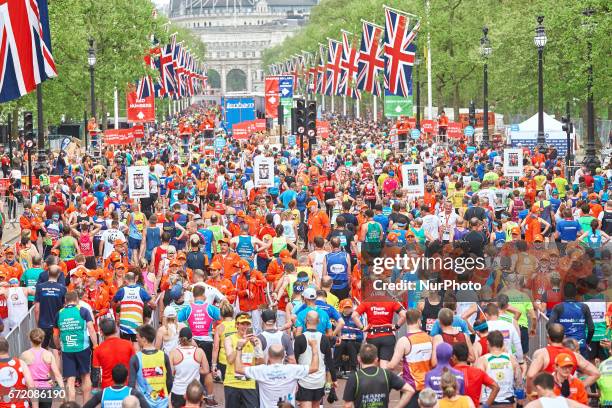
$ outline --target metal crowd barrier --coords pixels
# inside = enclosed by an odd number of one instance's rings
[[[29,338],[30,331],[37,327],[34,312],[34,307],[29,309],[28,313],[17,326],[10,330],[6,338],[9,344],[9,351],[11,356],[18,356],[22,353],[30,348],[31,346]]]
[[[543,348],[547,346],[547,324],[549,319],[545,314],[540,311],[537,312],[536,329],[536,334],[534,337],[530,337],[529,346],[529,353],[526,353],[530,358],[537,349]]]

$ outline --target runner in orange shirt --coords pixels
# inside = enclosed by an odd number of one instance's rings
[[[219,290],[227,299],[230,304],[234,303],[236,296],[236,291],[234,285],[231,280],[223,277],[222,273],[222,265],[217,261],[213,261],[210,266],[209,273],[209,277],[205,283]]]
[[[323,211],[319,209],[318,202],[312,201],[308,203],[307,207],[309,211],[308,218],[308,243],[312,249],[314,237],[319,236],[326,238],[329,234],[331,230],[330,220],[327,214]]]
[[[228,279],[232,277],[233,274],[237,272],[236,264],[240,259],[239,255],[234,252],[230,251],[229,243],[228,239],[224,237],[218,241],[221,247],[220,252],[214,255],[212,262],[217,262],[221,264],[223,272],[223,276]]]

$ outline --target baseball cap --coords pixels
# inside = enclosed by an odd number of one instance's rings
[[[307,207],[314,207],[318,205],[318,202],[316,201],[310,201],[307,205]]]
[[[398,238],[398,235],[395,233],[392,232],[387,235],[388,242],[397,242]]]
[[[352,308],[353,306],[351,299],[346,298],[348,299],[343,299],[339,304],[339,309],[341,310],[345,308]]]
[[[273,310],[267,309],[263,311],[261,315],[262,322],[275,322],[277,318],[276,315],[276,314]]]
[[[251,318],[249,315],[241,315],[236,319],[236,323],[240,324],[243,323],[247,323],[251,324],[252,323]]]
[[[301,272],[298,272],[296,281],[299,282],[307,282],[309,281],[309,277],[307,272],[303,271],[299,271]]]
[[[543,242],[544,240],[544,238],[542,234],[536,234],[534,238],[534,242]]]
[[[15,278],[10,278],[12,279],[9,279],[8,283],[11,285],[19,284],[19,279]]]
[[[303,295],[304,298],[310,300],[315,300],[316,298],[316,291],[314,288],[310,287],[309,287],[304,290]]]
[[[175,308],[171,306],[169,306],[164,309],[164,317],[168,318],[177,317],[177,313]]]
[[[561,367],[574,366],[575,366],[574,360],[571,357],[568,353],[559,353],[555,359],[555,364]]]
[[[511,231],[512,234],[515,234],[520,235],[521,233],[521,231],[519,227],[513,227]]]
[[[214,261],[210,264],[210,268],[214,270],[218,270],[222,269],[222,266],[220,262],[218,261]]]

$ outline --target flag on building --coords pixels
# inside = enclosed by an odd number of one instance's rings
[[[46,80],[57,76],[57,72],[51,49],[48,8],[47,0],[12,0],[10,1],[0,1],[0,102],[5,102],[16,99],[34,90],[36,86]]]

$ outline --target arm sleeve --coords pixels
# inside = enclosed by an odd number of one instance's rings
[[[347,381],[346,382],[344,391],[343,396],[343,400],[347,402],[351,402],[355,401],[355,395],[357,392],[357,385],[356,372],[351,372]]]
[[[302,353],[303,354],[306,350],[307,344],[305,336],[303,334],[295,338],[294,343],[294,354],[297,361]]]
[[[131,357],[130,361],[128,385],[129,386],[133,388],[135,386],[136,382],[137,373],[139,369],[139,364],[138,359],[136,355],[135,355]]]
[[[87,322],[88,322],[92,321],[92,317],[91,314],[87,308],[81,307],[80,310],[80,316]]]
[[[209,304],[208,309],[209,316],[215,320],[221,320],[221,318],[220,309],[217,307]]]
[[[336,381],[337,373],[335,369],[334,361],[332,355],[332,348],[328,339],[325,335],[321,337],[321,342],[320,346],[324,356],[324,360],[326,369],[331,375],[332,381]]]
[[[179,322],[183,322],[187,320],[188,319],[191,312],[191,308],[188,304],[188,306],[184,307],[179,310],[177,315],[177,319]]]
[[[284,348],[287,356],[293,356],[294,352],[293,345],[290,338],[287,334],[283,334],[282,338],[281,336],[281,341]]]
[[[35,288],[35,297],[34,301],[36,302],[40,302],[40,286],[37,284]]]
[[[389,370],[385,369],[387,373],[387,377],[389,381],[389,389],[401,390],[400,389],[405,385],[405,381],[399,376],[393,372]]]
[[[148,302],[152,299],[148,292],[146,292],[144,288],[140,288],[140,296],[142,300],[144,303]]]
[[[172,367],[168,355],[164,353],[164,359],[166,371],[166,386],[168,390],[171,390],[173,385],[173,380]]]
[[[124,289],[123,287],[118,290],[113,298],[114,303],[115,302],[118,302],[122,300],[124,293]]]
[[[83,405],[83,408],[94,408],[101,404],[102,400],[102,392],[99,392],[95,394]]]
[[[140,391],[133,388],[131,391],[131,395],[135,396],[139,401],[140,403],[140,408],[149,408],[149,405],[144,396]],[[100,391],[99,395],[103,394]]]
[[[432,337],[436,335],[441,334],[441,332],[438,320],[437,319],[434,323],[430,332],[430,336]]]
[[[587,304],[582,304],[583,306],[583,313],[585,318],[587,329],[587,337],[586,341],[588,345],[591,341],[595,331],[594,324],[591,313],[590,309]]]

